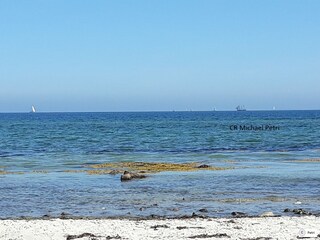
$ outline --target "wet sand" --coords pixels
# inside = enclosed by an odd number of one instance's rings
[[[228,239],[255,240],[278,239],[285,240],[311,237],[307,239],[320,239],[320,217],[312,216],[305,216],[303,217],[266,217],[232,218],[208,218],[204,219],[200,218],[180,219],[148,220],[112,219],[62,219],[4,220],[0,220],[0,239],[7,240],[38,240],[55,239],[59,240],[64,239],[68,240],[77,239],[87,240],[114,239]]]

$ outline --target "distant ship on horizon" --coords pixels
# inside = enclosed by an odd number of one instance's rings
[[[238,105],[236,108],[237,111],[246,111],[246,109],[244,105]]]
[[[30,113],[31,112],[32,113],[36,113],[36,110],[34,106],[32,104],[31,109]]]

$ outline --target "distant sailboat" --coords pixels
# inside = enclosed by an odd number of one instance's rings
[[[236,108],[237,111],[246,111],[246,109],[244,105],[240,106],[242,105],[238,105]]]
[[[31,113],[35,113],[36,111],[35,107],[33,105],[31,108]]]

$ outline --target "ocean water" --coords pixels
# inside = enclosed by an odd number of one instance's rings
[[[320,158],[320,111],[262,111],[228,112],[215,111],[210,112],[160,112],[104,113],[34,113],[0,114],[0,218],[13,218],[22,216],[39,217],[44,215],[59,216],[63,211],[75,216],[107,217],[122,216],[138,217],[154,215],[169,216],[189,215],[203,208],[208,209],[207,216],[229,216],[232,211],[241,211],[251,214],[258,214],[266,210],[282,215],[285,208],[301,208],[318,213],[320,204],[320,161],[307,161]],[[218,171],[203,170],[188,172],[164,172],[152,174],[147,179],[120,182],[120,174],[91,175],[77,170],[88,170],[92,164],[123,161],[184,163],[195,162],[231,169]],[[294,205],[299,200],[302,205]]]

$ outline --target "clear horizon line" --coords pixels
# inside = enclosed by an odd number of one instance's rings
[[[40,113],[129,113],[150,112],[238,112],[237,110],[227,109],[219,110],[215,109],[217,110],[138,110],[118,111],[39,111],[35,112],[35,114]],[[239,111],[242,112],[263,111],[273,111],[271,112],[280,111],[319,111],[320,109],[274,109],[276,110],[270,109],[248,109],[245,111]],[[5,112],[0,112],[1,113],[31,113],[33,112],[27,111],[14,111],[10,112],[4,111]]]

